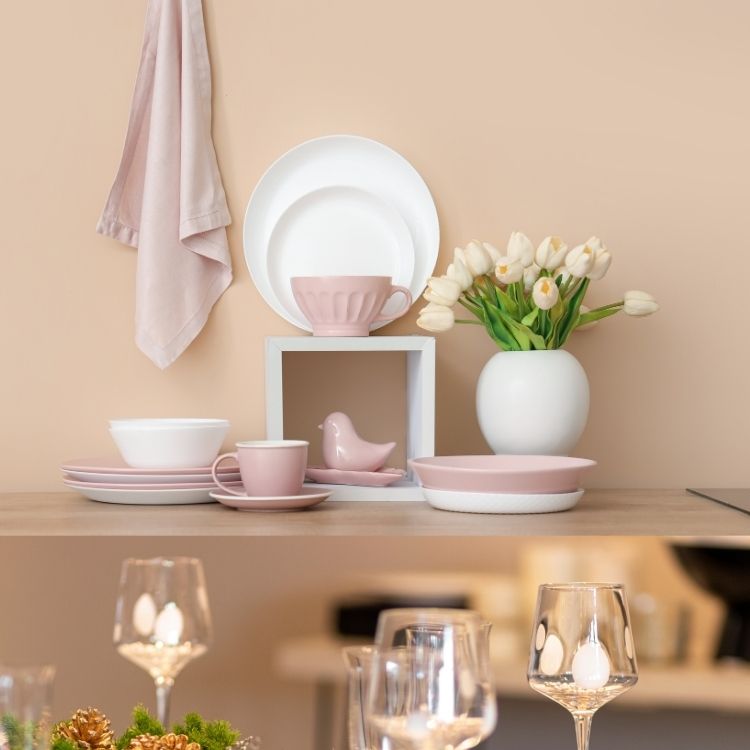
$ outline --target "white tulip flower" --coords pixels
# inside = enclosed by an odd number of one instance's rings
[[[455,318],[453,310],[449,307],[431,302],[420,311],[416,322],[418,326],[428,331],[435,332],[443,332],[451,329],[455,323]]]
[[[645,292],[637,290],[632,290],[625,293],[623,310],[627,314],[633,316],[644,316],[652,314],[659,310],[659,306],[654,297]]]
[[[429,302],[451,307],[456,303],[462,291],[460,285],[454,280],[444,277],[431,277],[427,283],[428,287],[423,296]]]
[[[595,255],[594,250],[585,243],[574,248],[567,254],[565,262],[567,271],[574,277],[581,278],[586,277],[593,267]]]
[[[519,260],[524,267],[528,267],[534,262],[535,250],[531,241],[523,232],[512,232],[507,245],[506,255],[512,259]]]
[[[531,290],[534,284],[539,277],[541,270],[541,268],[535,263],[524,269],[523,273],[524,287],[526,292]]]
[[[568,247],[559,236],[551,236],[545,238],[538,247],[535,254],[535,261],[540,267],[551,271],[564,264],[566,255],[568,251]]]
[[[448,267],[446,274],[446,278],[456,282],[463,292],[470,288],[473,284],[474,279],[464,263],[460,259],[456,258]]]
[[[549,277],[541,277],[535,283],[533,287],[532,294],[533,299],[538,308],[542,310],[549,310],[556,304],[559,298],[559,290],[554,280]]]
[[[486,274],[492,269],[493,265],[492,259],[486,249],[476,241],[471,241],[464,250],[465,264],[472,276],[477,277]]]
[[[483,242],[482,245],[489,255],[493,262],[493,265],[496,265],[499,261],[503,254],[497,247],[488,242]]]
[[[594,260],[592,268],[588,274],[588,278],[595,281],[603,278],[612,262],[612,257],[607,248],[597,237],[593,237],[588,240],[586,244],[594,250]]]
[[[505,256],[501,257],[495,268],[495,275],[500,282],[506,284],[511,284],[519,281],[523,278],[524,272],[524,268],[520,260]]]

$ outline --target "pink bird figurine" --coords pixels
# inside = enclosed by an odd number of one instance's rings
[[[323,457],[325,465],[330,469],[336,469],[346,471],[377,471],[383,467],[396,444],[395,442],[380,444],[368,442],[359,437],[349,417],[341,412],[335,412],[328,415],[319,427],[323,432]]]

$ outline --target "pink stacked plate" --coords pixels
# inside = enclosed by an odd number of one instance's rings
[[[133,468],[116,458],[91,458],[67,461],[61,466],[64,476],[64,484],[90,499],[102,502],[147,505],[164,505],[191,504],[214,502],[209,493],[218,489],[212,478],[211,467],[181,468]],[[241,486],[239,467],[235,464],[228,464],[219,468],[223,481],[232,486]]]
[[[488,513],[536,513],[566,510],[574,506],[582,495],[581,482],[583,473],[597,463],[591,460],[564,456],[514,455],[465,455],[411,459],[410,464],[422,485],[425,499],[434,507],[446,510]]]

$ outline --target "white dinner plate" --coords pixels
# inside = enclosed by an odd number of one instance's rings
[[[394,285],[410,287],[414,273],[414,247],[408,227],[400,214],[386,202],[366,191],[349,186],[333,186],[311,191],[290,205],[275,224],[268,242],[267,268],[272,291],[298,328],[308,326],[309,322],[299,308],[292,292],[289,268],[293,276],[316,276],[347,275],[346,269],[355,269],[358,275],[389,276]],[[403,299],[391,299],[383,308],[384,314],[391,314],[403,306]]]
[[[99,473],[75,470],[66,472],[65,478],[83,482],[131,484],[133,485],[187,483],[197,484],[214,482],[211,472],[200,474],[139,474],[117,473]],[[227,473],[221,472],[221,479],[225,482],[239,481],[241,477],[239,472]]]
[[[513,494],[476,492],[465,492],[453,490],[440,490],[422,487],[424,497],[431,506],[442,510],[477,513],[508,514],[527,514],[557,512],[567,510],[574,507],[585,491],[581,489],[572,492],[544,494],[540,493]]]
[[[86,483],[64,483],[85,497],[95,501],[107,503],[137,505],[179,505],[209,503],[214,502],[211,493],[216,487],[203,486],[197,488],[169,489],[140,489],[135,487],[123,489],[107,489]]]
[[[389,275],[398,284],[407,286],[416,302],[434,269],[439,247],[439,226],[434,202],[423,179],[409,162],[387,146],[366,138],[350,135],[332,135],[305,142],[286,153],[270,166],[254,190],[247,207],[244,226],[245,257],[253,280],[266,302],[280,315],[299,328],[311,331],[311,327],[293,300],[289,279],[294,276],[313,275]],[[402,302],[392,299],[383,309],[392,313]],[[402,222],[408,232],[408,239],[404,236]]]

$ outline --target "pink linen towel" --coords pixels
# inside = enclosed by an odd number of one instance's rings
[[[162,369],[171,364],[201,331],[213,306],[232,281],[231,263],[225,227],[231,222],[211,136],[211,92],[210,69],[201,0],[149,0],[142,53],[121,163],[104,210],[97,226],[97,231],[138,249],[136,277],[136,343]]]

